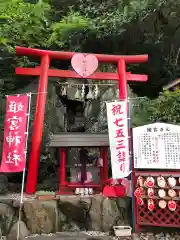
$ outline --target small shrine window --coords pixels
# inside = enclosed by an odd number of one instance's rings
[[[100,179],[100,175],[99,173],[100,169],[99,166],[98,161],[100,157],[100,152],[98,148],[69,148],[68,153],[68,175],[69,177],[68,182],[79,182],[86,183],[90,182],[99,183]]]

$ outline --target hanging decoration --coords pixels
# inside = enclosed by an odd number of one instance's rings
[[[116,98],[120,99],[119,98],[119,89],[116,89]]]
[[[145,186],[149,188],[153,188],[155,183],[155,181],[153,177],[149,176],[150,177],[147,177],[145,182],[144,183]]]
[[[176,191],[173,189],[169,189],[168,192],[168,196],[172,198],[176,197]]]
[[[176,186],[176,182],[177,183],[175,178],[171,176],[171,178],[170,176],[167,180],[169,187],[173,188],[174,187]]]
[[[155,193],[154,189],[152,188],[148,188],[147,190],[147,194],[149,198],[153,198]]]
[[[79,100],[81,99],[81,94],[79,88],[77,86],[77,90],[75,94],[74,99]]]
[[[98,67],[98,60],[95,55],[91,54],[85,55],[86,54],[77,53],[75,53],[71,60],[71,64],[73,68],[80,76],[84,78],[89,76],[95,72]]]
[[[148,202],[148,210],[151,212],[154,210],[155,206],[154,200],[153,199],[149,199]]]
[[[65,84],[63,87],[62,85],[61,94],[62,96],[66,96],[67,94],[67,89]]]
[[[141,198],[137,198],[137,203],[139,206],[143,206],[144,204],[144,200]]]
[[[155,123],[139,127],[133,129],[134,164],[133,167],[134,173],[132,177],[135,200],[134,201],[134,218],[136,219],[135,226],[135,231],[138,232],[138,228],[142,230],[145,226],[168,227],[180,228],[180,213],[179,209],[180,203],[180,155],[178,150],[180,145],[180,127],[177,125],[162,123]],[[139,198],[144,199],[144,206],[139,205]],[[140,186],[144,189],[144,194],[139,190]]]
[[[93,92],[92,91],[92,87],[89,87],[89,91],[86,97],[88,99],[94,99]]]
[[[83,83],[81,91],[81,99],[83,100],[85,96],[85,85]]]
[[[86,99],[92,100],[93,99],[98,99],[100,92],[100,87],[108,87],[112,86],[114,90],[113,91],[114,95],[116,96],[115,99],[119,99],[119,89],[114,86],[117,84],[99,84],[95,83],[93,84],[89,83],[77,84],[71,84],[67,82],[65,83],[58,82],[59,85],[61,85],[61,94],[62,96],[66,96],[67,94],[67,89],[70,88],[77,88],[77,90],[75,94],[75,99],[80,100],[84,100],[86,93],[86,85],[89,89],[89,91],[86,97]],[[141,98],[137,97],[139,98],[129,98],[130,100],[135,99],[143,99],[140,97]]]
[[[6,114],[4,132],[4,138],[2,155],[2,159],[0,167],[0,172],[8,173],[17,172],[23,172],[26,166],[26,157],[25,150],[26,152],[27,130],[28,115],[29,107],[30,102],[29,104],[30,99],[28,94],[22,94],[24,95],[19,95],[7,96]]]
[[[164,200],[159,200],[158,204],[161,209],[165,209],[167,205],[167,202]]]
[[[164,189],[160,189],[159,188],[158,193],[159,198],[165,198],[166,196],[166,191]]]
[[[170,200],[169,202],[168,200],[168,207],[170,211],[175,211],[176,209],[176,202],[174,200]]]
[[[167,187],[166,186],[166,181],[164,177],[163,176],[159,176],[157,179],[157,183],[158,187],[163,188]]]
[[[109,137],[109,141],[111,157],[111,161],[112,175],[113,179],[117,179],[126,178],[130,173],[130,167],[129,148],[128,131],[127,110],[127,102],[125,101],[114,101],[112,102],[106,102],[107,110],[107,118]]]
[[[143,187],[144,185],[144,178],[141,176],[139,176],[137,180],[137,184],[138,186]]]
[[[175,221],[176,227],[179,223],[179,220],[177,220],[179,215],[178,208],[179,210],[180,194],[179,187],[180,183],[178,181],[179,178],[177,172],[172,173],[166,172],[162,172],[160,176],[158,172],[148,172],[151,176],[144,176],[148,173],[141,173],[137,178],[134,183],[135,190],[134,191],[135,200],[137,208],[139,214],[143,213],[142,217],[140,217],[139,221],[144,223],[148,226],[149,222],[154,221],[153,219],[158,219],[159,226],[163,226],[165,221],[167,225],[171,223],[170,220]],[[161,219],[162,214],[166,214],[167,218],[162,220]],[[175,212],[177,216],[169,214],[171,212]]]
[[[94,98],[97,99],[99,95],[99,89],[97,83],[95,86],[94,94]]]

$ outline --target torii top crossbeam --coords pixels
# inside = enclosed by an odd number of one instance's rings
[[[50,59],[54,59],[71,60],[72,56],[73,57],[76,52],[67,52],[57,51],[43,50],[30,48],[20,47],[16,47],[16,54],[20,56],[31,56],[42,57],[46,55],[48,55]],[[148,55],[125,55],[112,55],[96,54],[92,54],[95,55],[99,62],[110,63],[116,63],[120,60],[118,59],[122,59],[126,62],[125,63],[133,64],[134,63],[143,63],[148,61]],[[86,54],[90,54],[88,53],[83,53]]]
[[[16,54],[23,56],[32,56],[41,58],[41,66],[34,68],[16,68],[16,74],[23,75],[31,75],[40,77],[39,81],[39,85],[36,106],[36,111],[34,121],[34,127],[32,137],[32,145],[30,154],[29,165],[26,188],[26,192],[30,194],[34,193],[36,191],[36,187],[38,171],[40,153],[40,149],[42,138],[43,125],[44,121],[44,116],[48,83],[48,77],[51,76],[55,77],[80,78],[84,78],[80,75],[74,71],[55,69],[50,69],[50,62],[52,59],[67,60],[71,60],[77,53],[73,52],[69,52],[53,51],[36,49],[21,47],[16,47]],[[127,99],[127,81],[147,81],[147,75],[132,74],[126,72],[126,64],[134,64],[146,62],[148,61],[148,55],[123,56],[115,55],[93,54],[93,55],[99,62],[117,64],[117,73],[99,72],[94,72],[85,78],[104,80],[114,80],[118,81],[119,90],[120,94],[120,99]],[[90,55],[87,52],[84,56]]]

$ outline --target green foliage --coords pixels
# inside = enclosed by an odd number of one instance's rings
[[[23,0],[12,0],[5,3],[6,4],[1,4],[0,13],[1,19],[6,20],[0,23],[0,53],[2,57],[2,61],[0,58],[0,71],[1,77],[4,81],[3,86],[1,86],[2,91],[0,92],[3,94],[11,94],[15,90],[22,87],[22,81],[18,81],[15,75],[15,64],[21,66],[23,65],[28,66],[34,64],[29,61],[27,57],[15,57],[15,46],[22,46],[40,48],[47,48],[47,44],[49,36],[51,20],[51,8],[48,4],[39,2],[36,4],[25,3]]]
[[[94,28],[92,24],[90,19],[82,15],[78,12],[73,12],[72,10],[67,14],[69,15],[65,16],[58,22],[53,23],[51,26],[52,33],[49,39],[49,43],[50,45],[54,45],[54,44],[60,47],[60,48],[68,46],[70,49],[73,42],[75,40],[79,47],[83,43],[80,43],[80,40],[83,41],[88,32],[93,30]]]
[[[169,123],[174,124],[179,124],[180,122],[180,90],[176,90],[178,91],[170,92],[172,91],[167,91],[163,93],[155,100],[153,100],[150,107],[151,107],[152,114],[150,118],[151,121],[153,122],[157,121]]]
[[[12,0],[7,4],[3,7],[0,8],[0,16],[6,18],[7,21],[3,24],[0,25],[0,36],[1,44],[8,46],[9,50],[14,51],[14,47],[17,45],[32,47],[46,47],[47,41],[49,34],[49,29],[50,25],[49,21],[50,13],[50,5],[42,3],[34,4],[26,3],[22,0]]]
[[[151,0],[134,0],[120,1],[116,0],[110,1],[102,1],[80,0],[79,8],[81,12],[87,16],[91,17],[93,22],[96,26],[97,36],[101,38],[102,37],[122,34],[127,28],[127,24],[133,23],[133,22],[138,20],[141,21],[145,18],[167,1]]]
[[[151,105],[152,101],[146,97],[144,98],[140,98],[133,101],[131,101],[132,117],[132,123],[133,127],[136,127],[144,125],[151,123],[150,118],[152,114],[152,110]]]
[[[140,99],[135,101],[134,103],[134,107],[132,112],[132,116],[133,126],[135,127],[148,124],[155,122],[163,122],[173,124],[180,124],[180,90],[175,90],[177,91],[166,91],[162,93],[161,93],[159,97],[153,100],[151,100],[147,98]]]

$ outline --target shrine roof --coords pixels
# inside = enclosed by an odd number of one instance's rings
[[[61,134],[57,134],[53,135],[50,143],[50,147],[102,147],[100,146],[105,147],[109,146],[109,139],[108,134],[100,133],[97,134],[93,133],[59,133]]]

